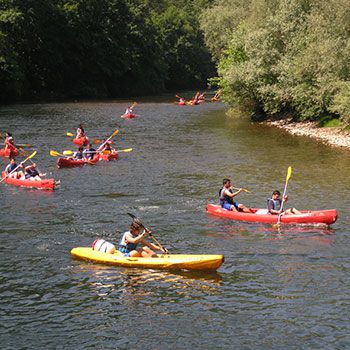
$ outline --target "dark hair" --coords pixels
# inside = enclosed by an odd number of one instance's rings
[[[6,133],[8,137],[12,137],[12,133],[8,131],[7,133],[6,131]]]
[[[281,195],[280,191],[276,190],[271,194],[274,195],[279,195],[280,196]]]
[[[226,183],[231,182],[231,180],[227,178],[223,179],[223,185],[228,184]]]
[[[78,149],[80,151],[82,151],[84,149],[81,145]]]
[[[82,124],[79,124],[79,127],[82,131],[84,134],[84,129]]]
[[[143,225],[139,219],[138,218],[134,218],[130,226],[130,228],[137,229],[142,228],[143,226]]]

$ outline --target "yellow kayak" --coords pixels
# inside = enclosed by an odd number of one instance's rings
[[[177,270],[181,269],[192,270],[216,270],[220,267],[224,260],[224,255],[202,255],[180,254],[171,254],[167,255],[163,254],[159,254],[157,258],[145,258],[141,257],[137,258],[123,256],[118,250],[115,254],[110,254],[94,250],[90,247],[79,247],[71,249],[71,255],[75,258],[92,262],[97,263],[120,266],[127,267],[132,267],[156,269],[168,269]]]

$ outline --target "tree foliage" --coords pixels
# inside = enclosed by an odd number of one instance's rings
[[[198,14],[210,2],[205,0],[176,1],[171,0],[0,0],[0,79],[1,89],[0,100],[7,101],[25,99],[56,97],[106,97],[159,92],[168,89],[196,87],[205,84],[208,77],[214,74],[215,69],[198,25]]]
[[[350,3],[345,0],[331,0],[326,2],[321,0],[253,0],[242,2],[232,0],[228,3],[220,0],[212,7],[204,11],[201,17],[201,23],[208,46],[218,60],[219,84],[224,90],[224,97],[228,103],[242,106],[256,113],[262,113],[269,116],[290,113],[300,119],[312,119],[323,118],[328,115],[332,117],[337,116],[348,122],[350,118],[349,98],[350,82],[349,76],[350,68]],[[232,14],[230,31],[225,34],[224,40],[214,40],[222,35],[220,29],[228,20],[227,15]],[[213,18],[211,27],[207,25],[209,18]],[[220,17],[218,9],[226,14]],[[233,2],[237,8],[232,10]]]

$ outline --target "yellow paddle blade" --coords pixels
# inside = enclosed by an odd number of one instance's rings
[[[289,165],[286,178],[286,182],[288,182],[292,174],[292,167],[290,166]]]
[[[27,161],[28,160],[32,158],[36,155],[37,151],[34,151],[31,155],[27,157]]]
[[[63,151],[63,154],[66,155],[70,155],[74,154],[74,152],[70,150],[67,150]]]
[[[134,149],[131,148],[127,148],[129,149],[118,150],[118,152],[130,152]]]
[[[70,137],[73,137],[75,135],[73,133],[69,132],[67,132],[66,135]]]
[[[119,131],[117,128],[115,131],[110,137],[111,138],[118,134],[119,132]]]
[[[50,150],[50,155],[55,157],[60,155],[60,153],[56,151],[52,150]]]

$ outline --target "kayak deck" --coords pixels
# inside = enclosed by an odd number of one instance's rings
[[[158,255],[158,258],[146,258],[140,257],[136,258],[123,256],[118,250],[115,254],[110,254],[93,250],[91,247],[78,247],[71,250],[71,254],[74,258],[91,262],[112,265],[126,267],[151,268],[152,269],[164,269],[177,270],[181,269],[190,270],[210,270],[215,271],[221,266],[224,260],[224,255],[202,255],[180,254]]]
[[[224,209],[220,205],[207,204],[207,210],[208,214],[226,218],[234,220],[252,222],[258,222],[265,223],[276,224],[278,220],[278,215],[267,214],[265,209],[251,208],[252,213],[248,213],[232,211]],[[301,211],[301,215],[296,215],[292,214],[288,215],[282,215],[280,222],[283,224],[321,224],[330,225],[334,223],[337,219],[338,215],[336,209],[332,209],[328,210],[308,211]]]

